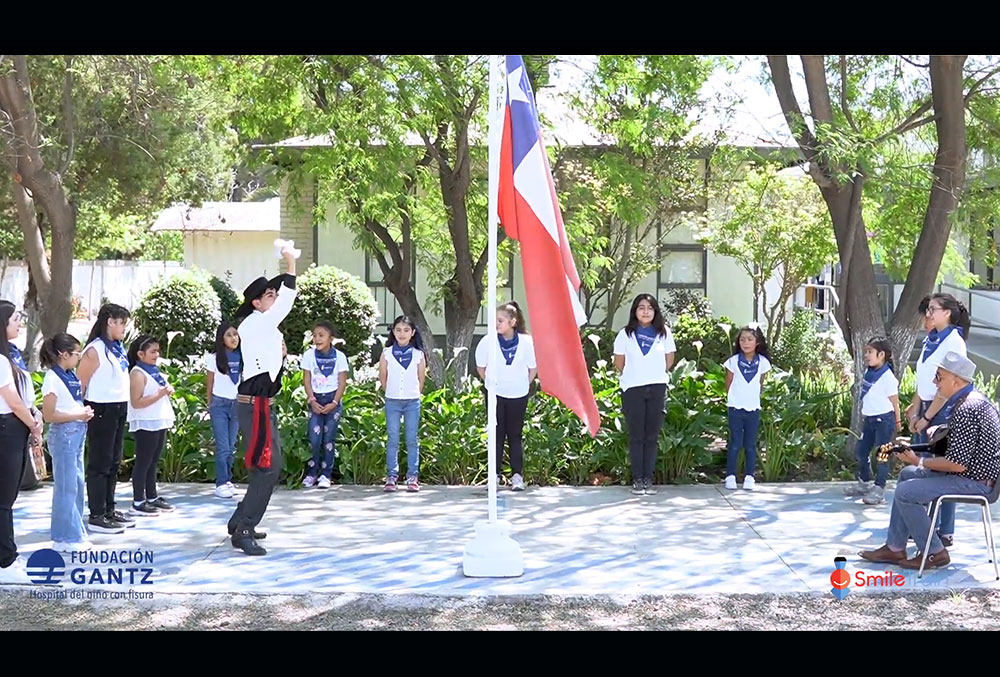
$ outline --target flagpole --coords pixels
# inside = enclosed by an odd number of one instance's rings
[[[495,329],[496,305],[498,227],[499,221],[497,200],[499,181],[499,158],[502,139],[503,107],[505,100],[502,55],[490,55],[489,86],[490,98],[488,135],[488,184],[489,188],[488,203],[488,267],[486,338],[489,342],[489,350],[487,378],[487,447],[488,469],[488,517],[491,525],[497,522],[497,478],[498,470],[496,460],[496,413],[497,405],[496,392],[499,352],[499,345]]]
[[[506,106],[506,60],[503,55],[489,56],[488,161],[488,240],[487,331],[484,339],[489,341],[489,364],[492,368],[487,371],[487,431],[488,485],[488,521],[478,520],[475,524],[475,536],[464,548],[463,575],[475,577],[515,577],[523,575],[523,556],[519,545],[509,535],[511,527],[509,522],[497,518],[496,410],[497,406],[496,387],[499,355],[499,345],[495,328],[496,304],[498,227],[498,198],[500,161]]]

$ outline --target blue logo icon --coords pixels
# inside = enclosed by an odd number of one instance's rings
[[[58,584],[65,574],[65,562],[63,558],[57,551],[50,549],[43,549],[37,551],[30,556],[27,562],[27,575],[34,584]]]

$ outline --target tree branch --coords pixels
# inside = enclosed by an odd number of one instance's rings
[[[987,80],[1000,71],[1000,67],[992,69],[984,76],[972,85],[964,98],[966,102],[974,95],[982,84]]]
[[[809,172],[820,187],[829,187],[833,185],[829,177],[824,174],[818,163],[818,144],[816,138],[806,124],[805,120],[795,96],[791,81],[786,55],[768,55],[767,58],[772,76],[772,80],[783,114],[791,132],[809,165]]]
[[[823,55],[801,55],[802,64],[805,77],[808,97],[813,118],[818,122],[833,123],[832,103],[830,98],[825,69],[825,60]]]
[[[924,64],[918,63],[909,59],[902,55],[899,55],[901,59],[914,66],[920,68],[930,68],[930,63]]]
[[[72,70],[73,56],[69,55],[65,57],[65,74],[62,105],[62,122],[67,139],[68,150],[57,173],[61,175],[66,172],[73,160],[75,151],[75,144],[72,91],[73,83]]]
[[[933,101],[929,98],[919,106],[901,123],[898,126],[876,138],[873,143],[878,144],[892,136],[909,130],[913,128],[912,123],[918,119],[922,115],[931,109]],[[931,120],[923,120],[917,125],[924,124]]]
[[[840,97],[842,111],[850,126],[856,133],[861,134],[858,128],[847,104],[847,74],[846,55],[840,55],[841,88]]]

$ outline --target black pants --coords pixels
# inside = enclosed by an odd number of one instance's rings
[[[529,394],[520,398],[512,399],[497,396],[497,411],[496,458],[498,475],[502,469],[503,463],[505,439],[509,444],[509,456],[512,473],[523,475],[523,426]]]
[[[14,414],[0,415],[0,568],[6,568],[16,560],[18,554],[14,538],[13,505],[18,495],[25,464],[27,460],[25,450],[30,430]]]
[[[269,421],[272,437],[270,467],[265,469],[254,467],[248,469],[248,487],[243,500],[239,502],[229,521],[229,529],[237,533],[245,529],[251,531],[260,523],[267,508],[274,487],[279,479],[283,464],[275,407],[271,404]],[[238,424],[244,440],[251,441],[254,409],[252,404],[240,402],[237,406]]]
[[[132,475],[133,499],[136,504],[147,500],[151,501],[157,499],[156,479],[159,461],[164,447],[167,430],[163,429],[155,431],[139,430],[134,431],[135,443],[135,457]]]
[[[87,435],[88,455],[86,477],[89,507],[91,516],[97,516],[109,514],[115,510],[115,492],[122,456],[127,414],[127,402],[107,403],[96,403],[87,401],[84,403],[94,409],[94,417],[88,422]]]
[[[651,384],[642,386],[635,386],[623,392],[622,399],[628,434],[630,459],[633,481],[642,480],[652,482],[658,451],[658,439],[665,417],[665,406],[666,384]]]

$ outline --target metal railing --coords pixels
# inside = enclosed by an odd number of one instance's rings
[[[939,292],[944,288],[968,295],[968,302],[966,304],[972,326],[987,329],[1000,330],[1000,324],[994,323],[984,319],[977,319],[974,314],[973,307],[973,296],[979,296],[988,299],[996,303],[1000,304],[1000,295],[995,296],[979,290],[961,288],[951,284],[946,283],[942,283],[937,286]]]

